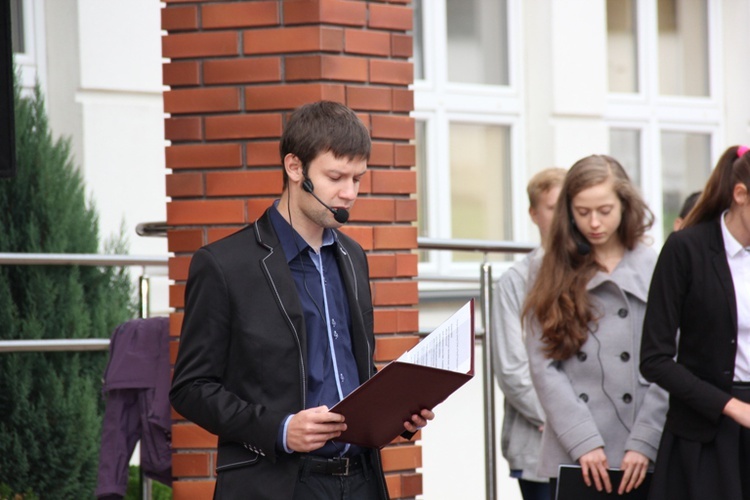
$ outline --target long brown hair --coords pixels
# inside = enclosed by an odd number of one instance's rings
[[[575,237],[584,238],[581,234],[573,236],[571,201],[581,191],[611,179],[614,190],[622,205],[622,219],[616,232],[622,244],[629,250],[633,249],[653,223],[653,215],[618,161],[608,155],[592,155],[576,162],[567,173],[556,205],[547,246],[537,278],[530,290],[524,306],[523,316],[527,322],[533,314],[537,319],[542,331],[541,337],[548,357],[555,360],[564,360],[576,354],[587,338],[589,324],[598,319],[586,290],[587,283],[602,266],[596,262],[593,252],[583,256],[578,248]]]
[[[732,205],[734,186],[741,182],[750,190],[750,153],[746,152],[738,158],[738,146],[731,146],[721,156],[708,180],[704,189],[694,208],[690,211],[683,223],[682,228],[692,226],[707,221],[717,219],[721,213]]]

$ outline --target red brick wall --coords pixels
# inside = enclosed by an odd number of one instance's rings
[[[185,281],[191,255],[198,247],[222,237],[255,220],[282,190],[278,142],[287,113],[303,103],[323,99],[339,101],[352,107],[371,131],[373,146],[370,169],[363,182],[359,198],[344,229],[368,251],[375,308],[376,362],[385,363],[416,343],[418,324],[416,273],[416,199],[415,148],[408,142],[414,138],[413,96],[408,86],[413,80],[411,28],[413,16],[410,0],[313,0],[204,2],[168,0],[162,12],[163,56],[171,60],[163,66],[163,83],[171,88],[164,93],[166,139],[172,142],[166,149],[166,191],[171,200],[167,204],[168,248],[175,255],[170,261],[170,305],[176,309],[171,318],[173,361],[178,347]],[[211,498],[214,478],[216,437],[174,414],[173,447],[174,499]],[[398,440],[382,452],[391,497],[408,498],[422,493],[420,446]]]

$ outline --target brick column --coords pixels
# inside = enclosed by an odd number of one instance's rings
[[[417,342],[418,317],[416,240],[416,194],[415,148],[408,142],[414,138],[413,94],[407,87],[413,80],[411,28],[414,14],[408,0],[294,0],[211,2],[168,0],[162,12],[163,56],[171,60],[163,68],[163,83],[171,88],[164,95],[166,137],[172,144],[166,147],[166,193],[172,200],[167,202],[168,248],[175,255],[170,261],[170,304],[177,311],[171,315],[172,361],[176,355],[184,301],[184,288],[190,256],[197,248],[233,232],[256,219],[281,191],[282,179],[278,143],[285,118],[291,110],[304,103],[322,99],[344,102],[356,111],[371,132],[373,147],[369,173],[363,180],[359,198],[343,231],[356,239],[368,252],[375,309],[376,362],[383,365]],[[174,499],[212,498],[217,438],[174,414]],[[399,439],[381,452],[392,498],[408,498],[421,494],[421,447]]]

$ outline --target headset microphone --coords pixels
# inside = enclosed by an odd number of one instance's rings
[[[307,192],[313,196],[319,203],[332,212],[336,221],[342,224],[347,222],[349,218],[349,213],[347,209],[341,208],[335,208],[331,207],[322,201],[314,192],[314,187],[312,182],[308,177],[303,181],[302,186],[303,190]]]

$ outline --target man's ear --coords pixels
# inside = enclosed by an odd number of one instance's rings
[[[534,206],[530,206],[528,210],[529,215],[533,223],[538,226],[537,217],[537,211]]]
[[[289,152],[284,158],[284,168],[290,181],[298,183],[302,181],[304,177],[302,161],[295,155]]]

